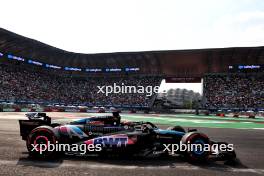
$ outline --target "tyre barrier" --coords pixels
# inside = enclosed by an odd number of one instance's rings
[[[210,115],[208,111],[204,112],[204,115],[209,116]]]
[[[82,108],[78,111],[84,113],[88,111],[86,110],[88,109]]]
[[[225,117],[225,114],[223,113],[217,113],[216,116],[223,117]]]
[[[134,110],[130,110],[129,113],[137,113],[136,110],[132,109]]]
[[[249,115],[248,118],[255,119],[255,115]]]
[[[239,118],[239,114],[234,114],[233,117],[235,118]]]

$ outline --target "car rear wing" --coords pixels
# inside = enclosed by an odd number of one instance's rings
[[[26,116],[27,118],[28,116],[28,120],[19,120],[20,130],[20,135],[21,135],[23,140],[26,140],[30,132],[35,128],[39,126],[46,125],[51,125],[51,118],[46,115],[46,113],[30,113],[26,114]]]

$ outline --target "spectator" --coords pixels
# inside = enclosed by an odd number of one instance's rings
[[[141,93],[110,94],[107,96],[101,93],[97,93],[99,89],[97,86],[113,85],[115,82],[118,86],[124,83],[124,85],[131,85],[135,86],[140,85],[145,87],[148,86],[159,86],[161,81],[160,78],[154,77],[118,77],[113,78],[109,77],[105,78],[102,77],[98,78],[73,78],[61,76],[57,76],[53,74],[47,74],[40,72],[36,72],[25,70],[19,67],[16,67],[0,65],[0,99],[3,100],[22,101],[43,102],[53,102],[67,104],[90,104],[94,105],[98,104],[103,106],[106,105],[129,105],[148,106],[151,102],[152,97],[146,96],[146,93],[140,94]]]
[[[204,95],[206,102],[206,108],[240,108],[244,109],[259,108],[264,108],[264,78],[259,76],[253,75],[252,76],[236,73],[238,74],[226,75],[209,75],[205,77],[204,82]]]

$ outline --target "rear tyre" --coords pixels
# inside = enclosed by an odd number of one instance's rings
[[[35,158],[39,158],[46,159],[55,157],[56,152],[55,149],[53,150],[48,151],[48,144],[52,144],[55,145],[57,140],[57,139],[54,132],[52,127],[46,126],[41,126],[32,130],[28,136],[27,141],[27,148],[30,156]],[[51,149],[53,148],[51,147],[50,147]]]
[[[186,134],[182,137],[181,141],[183,144],[187,144],[187,146],[191,146],[190,149],[189,149],[184,152],[183,153],[184,157],[190,162],[205,162],[208,160],[210,153],[210,141],[208,137],[204,134],[196,132],[191,132]],[[196,145],[193,145],[194,144]]]

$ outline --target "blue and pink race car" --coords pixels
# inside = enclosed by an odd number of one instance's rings
[[[54,145],[65,144],[77,146],[85,145],[87,146],[92,145],[94,146],[93,150],[86,151],[84,155],[94,154],[103,155],[114,154],[119,155],[138,156],[149,157],[147,156],[175,155],[179,155],[191,162],[198,162],[212,160],[217,160],[226,161],[233,160],[237,157],[233,148],[228,148],[218,147],[222,145],[231,147],[226,142],[215,142],[209,139],[207,135],[201,133],[194,129],[187,132],[180,126],[171,127],[167,129],[161,129],[152,123],[148,122],[123,122],[118,112],[113,112],[113,116],[104,116],[84,118],[66,123],[67,124],[57,123],[52,123],[51,118],[44,113],[32,113],[26,114],[29,120],[19,120],[20,128],[20,132],[22,139],[26,141],[27,148],[31,156],[39,158],[53,158],[61,155],[62,154],[80,155],[81,152],[77,150],[71,151],[67,149],[63,151],[52,150],[41,150],[40,146],[45,146],[44,149],[48,149],[47,145]],[[180,145],[191,146],[200,146],[185,150],[180,150]]]

